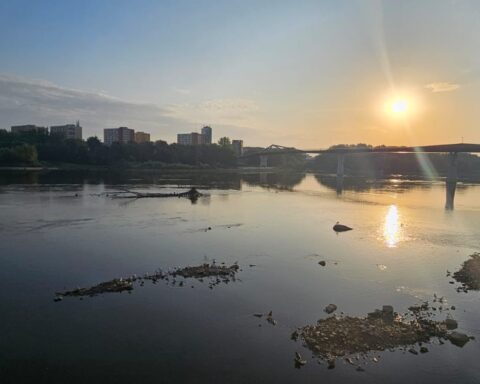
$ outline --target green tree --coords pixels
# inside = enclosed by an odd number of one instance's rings
[[[222,147],[229,147],[231,146],[231,142],[229,137],[222,137],[218,140],[218,144]]]

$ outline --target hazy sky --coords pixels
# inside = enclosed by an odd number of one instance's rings
[[[480,142],[480,1],[404,0],[381,1],[223,0],[170,1],[72,0],[45,1],[1,0],[0,5],[0,128],[16,124],[53,125],[81,120],[85,135],[102,135],[102,128],[120,125],[151,132],[154,139],[174,141],[176,132],[197,130],[204,124],[212,125],[216,139],[221,135],[244,139],[246,146],[277,144],[307,148],[321,148],[337,143],[406,144],[425,144],[459,142]],[[385,111],[385,105],[397,97],[408,101],[409,110],[400,116]]]

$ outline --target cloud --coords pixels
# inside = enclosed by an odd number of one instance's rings
[[[177,93],[181,95],[189,95],[191,94],[191,90],[186,88],[174,88],[173,90]]]
[[[460,88],[459,84],[444,82],[435,82],[426,85],[425,88],[430,89],[431,91],[435,93],[440,92],[448,92],[456,90]]]
[[[151,132],[155,138],[174,139],[177,132],[192,129],[192,123],[178,117],[173,117],[168,109],[153,104],[129,102],[107,95],[103,92],[92,92],[63,87],[43,80],[36,80],[12,76],[0,75],[0,127],[6,128],[12,125],[33,123],[39,125],[48,125],[62,124],[79,120],[84,128],[84,136],[96,135],[103,136],[103,128],[122,126],[128,126],[137,130],[146,130]]]
[[[183,104],[162,107],[154,104],[132,102],[113,97],[102,91],[95,92],[64,87],[47,81],[0,74],[0,128],[7,128],[12,125],[33,124],[46,126],[69,123],[79,120],[84,129],[84,138],[95,135],[103,137],[103,128],[125,126],[138,130],[150,132],[153,139],[162,139],[171,142],[176,141],[176,133],[197,131],[204,123],[213,126],[215,136],[223,135],[256,140],[263,135],[250,127],[254,126],[252,116],[258,109],[257,104],[251,100],[231,98],[202,101],[196,104]]]
[[[239,126],[251,125],[255,125],[255,120],[259,107],[255,101],[247,99],[235,98],[228,98],[224,99],[216,99],[195,103],[176,104],[170,106],[170,116],[186,119],[193,122],[199,121],[208,122],[212,124],[241,125]]]

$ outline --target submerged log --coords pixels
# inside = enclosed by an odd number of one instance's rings
[[[156,198],[179,197],[183,197],[187,198],[191,200],[197,200],[202,194],[193,186],[191,189],[185,192],[181,192],[179,193],[175,192],[171,193],[150,193],[138,192],[125,189],[124,191],[112,194],[112,198]],[[132,194],[130,195],[124,195],[126,194]]]

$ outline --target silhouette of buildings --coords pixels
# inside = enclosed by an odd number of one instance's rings
[[[37,126],[32,124],[28,125],[25,125],[11,126],[11,132],[14,133],[37,132],[47,134],[48,132],[48,128],[44,127]]]
[[[109,146],[116,142],[124,144],[136,141],[135,140],[135,134],[134,130],[127,127],[121,127],[117,128],[108,128],[104,129],[104,144]]]
[[[82,140],[82,128],[77,120],[76,124],[70,124],[55,126],[51,126],[50,129],[50,133],[53,134],[62,135],[67,139],[77,139]]]
[[[177,143],[183,145],[193,145],[212,144],[212,128],[208,126],[204,126],[201,131],[201,133],[194,132],[185,134],[177,134]]]
[[[141,132],[135,132],[134,137],[136,143],[141,143],[150,142],[150,135],[149,133]]]

